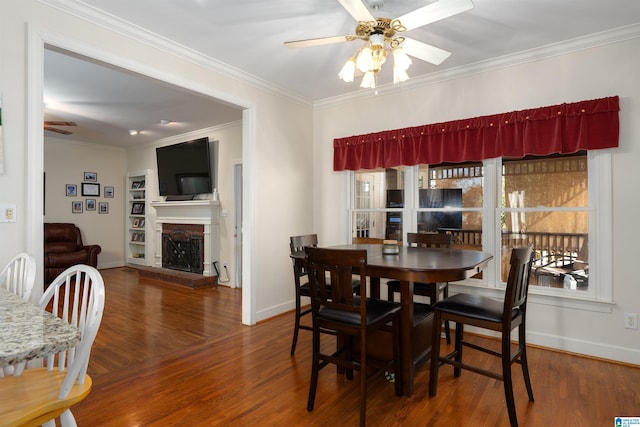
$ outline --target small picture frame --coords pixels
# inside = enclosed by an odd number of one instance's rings
[[[75,184],[66,184],[66,188],[65,192],[67,197],[77,197],[77,185]]]
[[[100,195],[100,184],[94,183],[82,183],[81,186],[81,192],[82,196],[95,196],[99,197]]]
[[[104,197],[107,198],[114,198],[114,187],[112,186],[105,186],[104,189]]]
[[[97,182],[97,173],[93,172],[84,172],[84,181],[87,182]]]
[[[72,204],[72,213],[76,214],[81,213],[83,213],[83,202],[81,201],[73,201]]]
[[[109,203],[107,202],[99,202],[99,214],[108,214],[109,212]]]
[[[94,199],[86,199],[85,203],[86,205],[86,210],[89,211],[95,211],[96,209],[96,200]]]
[[[140,228],[144,228],[145,224],[145,218],[140,218],[139,226]]]
[[[131,188],[134,189],[143,189],[145,184],[144,181],[133,181],[131,185]]]
[[[145,206],[143,202],[133,202],[132,204],[131,211],[131,215],[144,215]]]
[[[133,220],[132,227],[135,228],[140,228],[140,218],[136,218]]]
[[[135,232],[132,235],[132,241],[137,242],[141,241],[140,240],[141,233]]]

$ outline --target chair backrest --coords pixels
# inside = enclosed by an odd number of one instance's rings
[[[55,365],[59,371],[68,370],[60,390],[59,399],[67,396],[76,380],[82,385],[86,374],[91,348],[101,322],[105,300],[105,292],[103,279],[98,270],[93,267],[81,264],[68,268],[55,279],[46,290],[40,300],[39,306],[80,329],[81,338],[78,344],[67,351],[49,355],[46,360],[47,368],[52,371]]]
[[[366,316],[366,304],[359,304],[360,299],[366,299],[366,276],[365,271],[367,263],[367,250],[327,249],[329,248],[305,247],[307,269],[309,273],[309,280],[311,293],[312,307],[315,314],[322,306],[330,308],[354,312],[360,312],[362,317]],[[360,282],[360,290],[359,297],[354,295],[352,282],[353,275],[357,275]]]
[[[447,233],[407,233],[407,242],[409,246],[418,246],[436,248],[450,248],[452,241],[452,235]]]
[[[19,253],[6,265],[0,274],[0,286],[4,286],[8,290],[26,300],[30,299],[29,298],[35,282],[36,268],[35,258],[27,253]]]
[[[317,234],[307,234],[309,235],[290,236],[290,251],[293,255],[293,253],[303,251],[305,246],[317,246],[318,242]]]
[[[510,268],[507,283],[504,305],[504,312],[505,320],[513,315],[511,310],[518,309],[525,312],[529,284],[529,280],[531,272],[531,267],[533,260],[532,245],[524,247],[514,248],[513,247],[510,260]]]

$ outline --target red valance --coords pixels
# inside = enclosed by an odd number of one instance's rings
[[[450,162],[479,161],[490,158],[503,157],[519,158],[528,155],[570,154],[578,151],[617,147],[619,138],[619,96],[576,102],[440,123],[334,139],[334,171],[370,169]]]

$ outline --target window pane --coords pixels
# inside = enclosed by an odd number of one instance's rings
[[[481,250],[482,244],[482,214],[478,211],[464,211],[463,208],[481,208],[483,204],[483,168],[482,163],[463,163],[459,164],[445,164],[433,166],[420,165],[418,175],[418,209],[430,209],[417,212],[417,232],[445,232],[453,234],[453,245],[466,245],[463,247]]]
[[[404,207],[404,167],[355,172],[355,192],[354,209],[400,209]],[[359,241],[380,241],[384,239],[402,240],[402,212],[368,211],[366,212],[354,212],[352,237],[354,242]]]
[[[549,158],[535,158],[519,160],[503,160],[503,189],[502,206],[512,208],[545,206],[546,207],[588,207],[588,199],[587,156],[583,153],[579,155]]]
[[[587,228],[588,218],[588,212],[548,212],[507,213],[507,218],[516,215],[519,224],[527,224],[526,231],[519,231],[514,227],[504,227],[502,233],[501,276],[502,281],[506,282],[509,269],[509,260],[512,248],[531,244],[535,250],[530,285],[583,290],[587,290],[589,281],[588,236]],[[517,220],[507,222],[508,226]]]

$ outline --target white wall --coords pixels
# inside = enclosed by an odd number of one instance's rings
[[[44,147],[44,169],[46,174],[45,195],[45,211],[44,222],[68,222],[76,224],[80,228],[84,244],[99,244],[102,250],[98,257],[98,268],[109,268],[124,265],[124,201],[125,193],[124,186],[126,171],[126,154],[124,149],[89,143],[72,143],[51,138],[46,140]],[[87,197],[81,195],[81,186],[85,172],[95,172],[100,186],[100,197]],[[77,184],[77,197],[67,197],[65,193],[66,184]],[[83,213],[72,213],[71,204],[75,201],[83,201]],[[109,214],[99,214],[98,209],[99,202],[109,202]],[[86,211],[86,199],[96,199],[96,211]],[[104,186],[114,187],[114,198],[104,198]]]
[[[640,292],[637,269],[639,226],[636,213],[640,210],[640,200],[636,186],[640,179],[640,87],[638,79],[640,38],[630,40],[477,74],[454,78],[423,86],[357,100],[320,106],[314,111],[315,206],[323,208],[315,218],[315,227],[328,243],[348,242],[349,234],[344,214],[347,208],[347,185],[346,172],[332,173],[332,138],[406,127],[616,95],[620,95],[620,147],[613,150],[613,291],[615,303],[611,312],[599,312],[530,303],[529,312],[528,335],[530,342],[632,363],[640,364],[640,331],[623,329],[623,312],[640,312]]]

